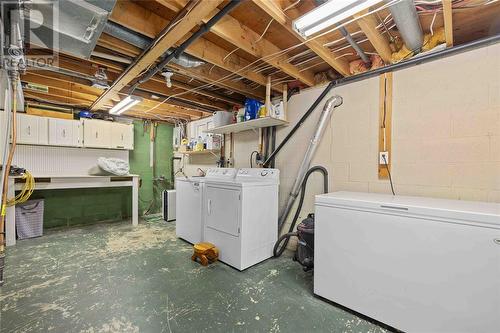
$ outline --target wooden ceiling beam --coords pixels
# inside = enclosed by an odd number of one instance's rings
[[[217,23],[212,27],[210,31],[248,53],[258,58],[263,58],[263,60],[274,67],[279,69],[285,73],[309,86],[315,86],[314,73],[310,70],[302,71],[297,67],[287,62],[289,58],[286,53],[278,54],[283,51],[273,43],[266,39],[261,37],[261,35],[241,23],[230,15],[226,15]],[[187,4],[189,0],[172,0],[183,6]],[[214,9],[211,15],[214,15],[220,11],[218,9]],[[206,23],[208,20],[206,18],[202,21]]]
[[[373,15],[367,15],[369,10],[365,10],[353,16],[358,19],[356,22],[368,39],[375,49],[379,55],[386,63],[390,64],[391,60],[392,52],[388,39],[379,32],[377,28],[378,23],[376,19]]]
[[[21,81],[31,83],[47,86],[49,90],[48,95],[65,98],[74,103],[85,105],[89,105],[95,101],[102,92],[103,90],[80,83],[73,82],[45,76],[37,72],[28,72],[21,76]],[[166,110],[174,114],[178,114],[187,116],[191,116],[199,118],[205,116],[211,115],[211,112],[206,112],[163,103],[159,109],[162,110]],[[159,102],[150,99],[148,95],[142,94],[138,92],[139,95],[145,99],[138,107],[145,107],[150,108],[156,106]],[[30,89],[24,89],[25,92],[30,93],[35,92],[43,94],[43,92],[28,90]],[[110,108],[113,103],[109,103],[104,106]],[[61,102],[59,98],[56,102]]]
[[[98,110],[106,103],[113,94],[119,92],[133,80],[140,76],[143,71],[150,65],[154,63],[163,53],[177,42],[193,28],[213,11],[224,0],[212,0],[208,2],[199,3],[193,7],[179,23],[172,27],[170,31],[158,39],[155,45],[142,55],[135,64],[128,67],[125,71],[113,84],[113,85],[102,94],[91,107],[91,110]]]
[[[196,91],[198,94],[213,98],[229,103],[228,107],[235,104],[240,106],[243,102],[218,94],[202,89]],[[130,46],[129,50],[134,58],[140,54],[141,50],[123,41],[117,39],[118,43],[116,44],[125,44]],[[173,86],[186,90],[190,90],[196,87],[183,83],[173,79],[172,82]],[[96,59],[92,57],[92,62],[97,62],[103,66],[108,67],[107,63],[116,69],[117,65],[109,61],[101,59]],[[158,82],[165,82],[163,78],[158,75],[150,79]],[[202,80],[197,73],[193,75],[186,75],[188,76],[197,78],[198,80]],[[229,89],[233,89],[234,87],[222,87]],[[244,90],[251,89],[245,86],[244,85]],[[123,69],[123,66],[118,65],[119,68]],[[99,40],[97,45],[101,45]],[[111,45],[111,50],[113,50],[113,46]],[[245,94],[245,91],[241,93]],[[113,45],[116,43],[114,41]],[[169,64],[170,66],[174,64]],[[131,49],[135,48],[135,50]]]
[[[60,68],[73,72],[76,74],[83,74],[87,76],[93,77],[97,69],[98,65],[93,63],[93,61],[87,61],[82,59],[74,60],[64,56],[60,56],[58,64]],[[193,102],[212,109],[226,110],[230,108],[232,104],[229,104],[208,98],[204,96],[203,97],[200,91],[200,94],[186,93],[175,98],[189,102]],[[156,93],[168,96],[180,93],[186,91],[183,89],[168,88],[161,79],[157,79],[157,83],[161,81],[161,85],[156,84]],[[111,62],[101,62],[98,64],[107,68],[108,79],[113,81],[118,79],[121,72],[121,70],[106,64],[111,64]]]
[[[231,54],[228,58],[229,51],[202,37],[200,37],[189,46],[185,52],[190,55],[222,68],[230,72],[225,75],[210,75],[216,68],[211,71],[199,71],[200,67],[192,68],[188,68],[182,67],[182,72],[192,72],[196,75],[200,75],[200,72],[204,72],[203,77],[195,76],[199,79],[212,83],[216,86],[223,86],[227,88],[241,93],[247,96],[261,99],[265,99],[265,92],[266,76],[244,69],[249,64],[248,60],[242,58],[235,54]],[[136,32],[152,38],[162,30],[170,21],[142,7],[136,3],[129,1],[119,1],[115,7],[110,17],[110,20],[127,28]],[[238,75],[264,86],[257,89],[253,89],[241,82],[234,82],[223,78],[232,73],[238,73]],[[181,67],[171,62],[168,66],[173,67]],[[174,2],[168,1],[168,3],[175,4]]]
[[[305,43],[306,46],[343,76],[349,76],[349,63],[343,58],[338,58],[331,50],[324,46],[317,40],[308,41],[295,31],[292,26],[292,19],[287,16],[283,10],[279,1],[275,0],[252,0],[256,5],[266,12],[277,22],[291,33],[299,40]]]

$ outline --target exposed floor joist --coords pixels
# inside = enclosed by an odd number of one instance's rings
[[[87,77],[93,77],[97,69],[98,65],[94,64],[91,62],[81,59],[77,61],[65,56],[59,56],[59,68],[70,71],[78,75],[84,75]],[[230,104],[224,103],[207,98],[199,94],[185,93],[177,98],[187,101],[185,102],[195,102],[203,106],[218,109],[226,109],[230,107]],[[143,84],[148,87],[148,89],[155,93],[168,96],[183,92],[183,90],[175,90],[166,86],[160,78],[158,81],[152,80]],[[99,65],[105,65],[107,69],[108,80],[114,81],[118,79],[119,75],[122,71],[123,67],[118,65],[110,66],[111,62],[100,62]]]
[[[368,9],[364,11],[359,13],[353,17],[357,18],[357,23],[361,29],[375,49],[381,58],[387,63],[391,63],[392,50],[391,50],[389,42],[386,37],[379,32],[377,28],[378,23],[376,19],[373,15],[362,16],[368,13]]]
[[[25,87],[25,96],[35,98],[41,98],[50,102],[56,103],[73,104],[88,107],[93,103],[102,92],[102,90],[81,84],[43,76],[36,72],[28,72],[20,78],[22,82],[44,85],[48,87],[48,92],[44,92],[27,89]],[[196,111],[166,104],[163,104],[150,113],[174,117],[180,117],[184,119],[197,119],[204,116],[203,112]],[[126,114],[138,111],[142,112],[158,105],[159,102],[146,99],[139,105],[136,106]],[[113,105],[109,104],[105,107],[110,107]]]
[[[267,13],[277,22],[301,41],[305,43],[306,46],[343,76],[349,76],[349,64],[344,58],[337,58],[337,55],[332,52],[320,42],[316,40],[307,41],[292,28],[292,19],[294,19],[299,16],[298,12],[291,10],[287,13],[283,12],[280,2],[276,0],[253,0],[254,3]],[[291,19],[288,15],[294,16]]]
[[[274,44],[256,32],[241,23],[230,15],[226,15],[216,24],[212,27],[210,31],[248,53],[264,61],[287,74],[309,86],[315,86],[314,73],[310,70],[302,71],[297,67],[287,62],[290,57]],[[189,0],[174,0],[180,5],[185,6]],[[215,15],[218,11],[216,8],[211,15]],[[208,21],[205,17],[204,22]]]
[[[265,87],[260,87],[257,89],[253,89],[239,82],[235,82],[228,80],[222,80],[225,76],[235,73],[240,76],[244,77],[263,86],[266,84],[266,77],[244,68],[249,65],[248,60],[242,58],[235,54],[228,55],[229,51],[202,37],[195,41],[186,49],[186,53],[229,71],[227,74],[219,77],[213,77],[208,73],[204,76],[199,78],[210,82],[219,81],[214,85],[222,85],[240,92],[248,96],[256,97],[262,100],[265,96]],[[136,32],[152,38],[162,30],[170,21],[146,9],[135,3],[128,1],[122,1],[117,4],[110,17],[110,20],[125,27]],[[193,68],[182,68],[187,71],[193,70]]]
[[[154,63],[165,51],[171,47],[181,38],[212,12],[223,0],[212,0],[208,2],[199,3],[187,13],[185,17],[169,31],[157,40],[155,45],[150,48],[134,65],[129,66],[125,72],[121,75],[119,79],[114,82],[112,86],[102,94],[90,108],[92,110],[99,110],[109,99],[113,94],[118,92],[133,80],[140,76],[143,71],[150,65]]]
[[[235,104],[237,105],[241,105],[242,101],[235,100],[223,95],[213,93],[204,89],[196,89],[196,93],[203,95],[207,97],[214,98],[228,103],[227,108]],[[107,47],[112,51],[116,50],[117,48],[121,50],[126,48],[128,53],[130,53],[132,57],[136,57],[141,53],[140,49],[134,46],[118,40],[118,42],[115,41]],[[260,94],[251,91],[251,89],[245,85],[229,84],[230,85],[216,84],[220,87],[241,92],[244,96],[247,95],[253,96],[260,98]],[[186,76],[198,79],[198,80],[203,81],[203,74],[200,74],[197,68],[186,68],[172,63],[167,66],[174,68],[177,71],[183,71]],[[123,66],[118,66],[102,59],[92,57],[93,62],[98,62],[105,67],[109,67],[113,64],[113,69],[117,67],[121,70],[123,70]],[[186,90],[190,90],[198,87],[187,85],[172,79],[173,86]],[[150,79],[159,82],[164,82],[163,78],[158,75]],[[220,77],[212,76],[208,82],[220,79]],[[103,45],[99,40],[97,45]],[[117,47],[114,46],[118,43]],[[206,75],[210,75],[208,72]]]

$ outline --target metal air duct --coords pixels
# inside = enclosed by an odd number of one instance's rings
[[[30,32],[30,43],[38,46],[68,53],[85,59],[89,59],[92,51],[95,47],[97,41],[101,34],[109,15],[115,4],[116,0],[72,0],[56,1],[34,0],[30,2],[29,19],[32,26],[37,27]]]
[[[103,32],[137,47],[142,50],[146,48],[151,44],[152,40],[144,35],[139,34],[124,27],[118,24],[108,21],[105,26]],[[197,67],[205,64],[206,63],[191,56],[182,53],[179,57],[172,59],[172,62],[184,67],[188,68],[193,67]],[[174,50],[170,50],[172,49],[166,51],[163,57],[170,55]]]
[[[415,53],[419,53],[423,45],[424,36],[417,11],[413,0],[399,0],[389,8],[401,36],[407,48]],[[387,3],[391,3],[393,0],[386,0]]]

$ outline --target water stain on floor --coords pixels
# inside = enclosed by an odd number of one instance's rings
[[[241,272],[219,262],[205,268],[191,261],[191,245],[175,237],[175,223],[164,223],[159,217],[151,217],[134,229],[128,222],[98,225],[49,232],[43,237],[20,242],[7,250],[5,284],[0,290],[0,332],[83,332],[87,333],[194,332],[386,332],[384,329],[319,299],[312,295],[312,272],[305,272],[288,257],[269,260]]]

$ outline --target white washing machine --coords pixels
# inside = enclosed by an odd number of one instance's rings
[[[205,183],[204,210],[204,240],[216,245],[219,250],[219,260],[239,270],[243,270],[272,256],[273,247],[277,239],[279,175],[279,170],[255,168],[253,169],[239,169],[234,180],[222,180],[206,179]]]
[[[180,177],[176,178],[176,236],[185,240],[193,244],[198,243],[203,241],[203,227],[202,210],[204,182],[209,179],[218,180],[231,180],[235,177],[237,170],[233,168],[211,168],[207,170],[205,177]]]

